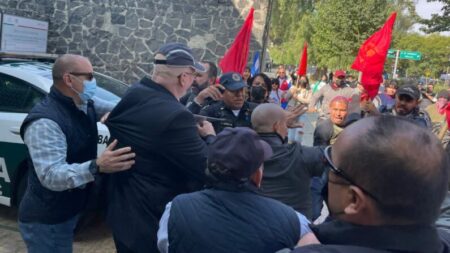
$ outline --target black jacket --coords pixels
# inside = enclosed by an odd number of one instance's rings
[[[200,112],[200,115],[217,118],[224,119],[224,121],[217,121],[212,123],[217,134],[227,127],[251,127],[251,115],[253,111],[257,104],[250,102],[245,101],[239,112],[238,116],[235,116],[232,111],[225,105],[223,101],[219,101],[203,108]]]
[[[259,133],[260,137],[272,147],[273,155],[268,161],[264,162],[264,170],[261,190],[265,196],[278,200],[292,207],[297,211],[303,214],[310,220],[312,216],[312,208],[310,188],[310,179],[314,176],[319,176],[323,173],[325,166],[323,158],[322,149],[317,147],[304,147],[300,143],[284,144],[279,136],[273,133]]]
[[[111,113],[106,124],[111,132],[111,139],[117,139],[121,146],[130,146],[136,154],[135,163],[131,169],[127,171],[113,174],[110,177],[108,192],[109,200],[107,219],[112,228],[115,239],[135,252],[158,252],[156,246],[156,235],[160,218],[167,203],[179,194],[200,188],[204,179],[204,173],[206,166],[206,144],[198,135],[195,121],[193,116],[168,90],[147,78],[143,78],[139,83],[132,86]],[[191,188],[192,184],[199,187]]]
[[[311,227],[316,236],[322,244],[300,247],[291,252],[300,253],[323,253],[327,252],[340,253],[400,253],[450,253],[449,243],[450,235],[443,231],[438,231],[434,226],[420,226],[416,225],[400,226],[366,226],[356,225],[340,221],[334,221]]]

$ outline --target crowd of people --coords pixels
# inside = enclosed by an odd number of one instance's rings
[[[448,91],[424,95],[416,85],[406,84],[399,87],[395,81],[386,81],[383,91],[372,100],[360,100],[365,89],[342,69],[311,83],[308,76],[290,76],[282,65],[277,69],[277,77],[272,79],[262,72],[251,77],[250,71],[219,73],[215,63],[208,61],[197,62],[189,47],[178,42],[161,45],[154,57],[153,73],[131,86],[118,104],[112,104],[95,97],[96,83],[90,61],[85,57],[69,54],[60,56],[54,64],[52,72],[54,83],[48,96],[34,107],[22,124],[21,135],[29,150],[31,171],[26,192],[19,209],[20,232],[30,252],[72,252],[74,228],[85,206],[93,182],[101,179],[106,193],[106,220],[111,229],[117,252],[424,252],[428,253],[450,252],[450,234],[435,225],[448,189],[449,163],[446,149],[449,138],[445,115],[450,96]],[[304,115],[310,112],[319,112],[312,146],[302,146],[300,134]],[[109,129],[112,141],[102,153],[97,156],[97,121],[102,121]],[[324,221],[320,218],[325,205],[329,215]],[[425,98],[431,101],[427,106],[420,107]]]

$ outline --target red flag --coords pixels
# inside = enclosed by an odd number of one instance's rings
[[[396,17],[396,12],[393,12],[381,29],[378,30],[365,41],[360,48],[358,54],[351,67],[351,68],[362,72],[362,77],[361,82],[368,94],[372,99],[377,95],[379,86],[383,80],[382,76],[387,53],[390,46],[393,27]]]
[[[306,42],[305,41],[301,57],[299,63],[299,67],[297,71],[297,76],[306,75],[307,65],[307,46],[308,46]]]
[[[445,110],[446,114],[446,121],[448,129],[449,131],[450,129],[450,101],[447,105]]]
[[[242,74],[247,64],[248,55],[251,36],[252,27],[253,23],[253,16],[254,10],[252,7],[244,23],[236,37],[233,43],[219,63],[222,73],[231,72],[231,71],[240,73]]]

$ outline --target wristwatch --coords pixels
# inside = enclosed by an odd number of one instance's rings
[[[97,175],[99,172],[99,167],[96,163],[96,159],[92,159],[94,160],[91,160],[91,162],[89,166],[89,171],[90,171],[92,175]]]

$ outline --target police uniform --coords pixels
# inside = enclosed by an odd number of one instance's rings
[[[200,115],[222,119],[222,121],[213,121],[212,123],[216,132],[217,133],[221,132],[224,128],[229,127],[251,127],[251,114],[257,104],[250,102],[245,101],[242,107],[238,110],[231,110],[223,101],[219,101],[205,107],[200,111]],[[223,74],[220,78],[219,82],[226,90],[231,91],[237,91],[243,89],[247,85],[240,74],[235,72],[229,72]],[[239,111],[236,115],[236,111]]]
[[[253,111],[257,104],[250,102],[245,101],[237,116],[235,116],[232,110],[228,108],[223,101],[219,101],[204,108],[199,114],[204,116],[217,118],[224,119],[224,121],[217,121],[212,123],[216,132],[217,133],[221,132],[224,128],[229,127],[251,127],[251,115]]]

